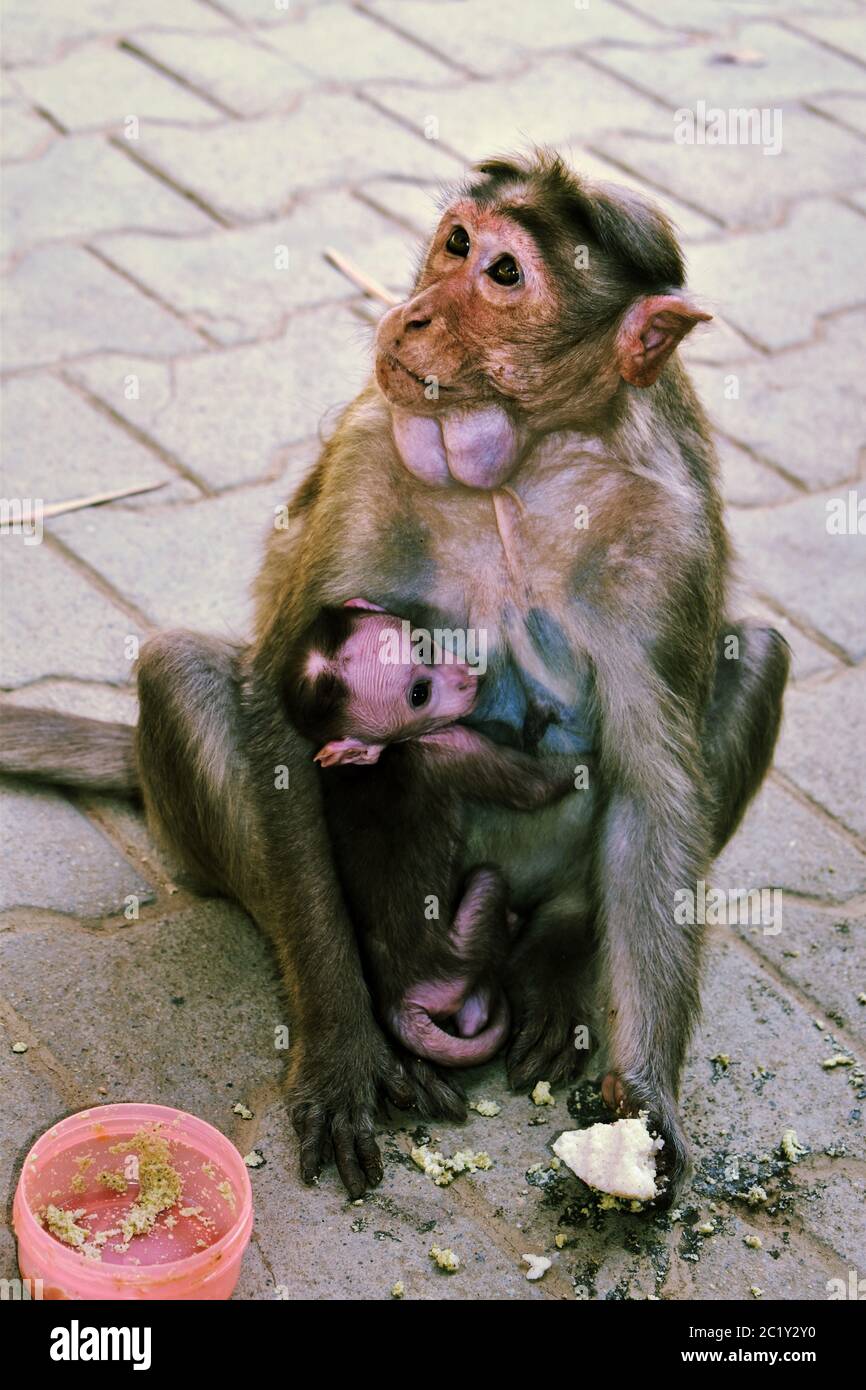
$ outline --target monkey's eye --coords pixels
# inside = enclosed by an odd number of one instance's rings
[[[428,679],[424,679],[413,682],[409,692],[409,702],[413,709],[421,708],[427,704],[430,697],[432,682]]]
[[[457,226],[452,231],[446,243],[445,247],[446,253],[464,258],[468,255],[470,248],[470,239],[466,231],[461,227]]]
[[[504,254],[486,272],[491,279],[497,284],[510,287],[516,285],[520,280],[520,269],[513,257]]]

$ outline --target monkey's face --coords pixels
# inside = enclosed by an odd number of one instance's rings
[[[400,739],[414,738],[445,726],[469,714],[476,704],[479,676],[467,665],[438,660],[445,653],[435,652],[433,664],[428,665],[414,659],[405,639],[402,620],[387,614],[372,613],[358,618],[337,659],[340,674],[350,691],[345,733],[375,743],[388,743]]]
[[[537,372],[538,344],[558,316],[558,297],[539,251],[530,234],[502,212],[463,199],[450,206],[435,232],[413,297],[389,311],[379,323],[376,342],[376,374],[380,388],[392,404],[416,414],[432,415],[506,396],[519,402]]]

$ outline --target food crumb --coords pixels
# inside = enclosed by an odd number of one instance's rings
[[[253,1118],[253,1112],[246,1107],[243,1103],[237,1102],[232,1108],[234,1114],[238,1115],[245,1120],[249,1120]]]
[[[182,1192],[182,1179],[171,1163],[168,1142],[159,1133],[159,1125],[143,1127],[128,1140],[112,1146],[108,1151],[114,1154],[134,1152],[138,1159],[139,1197],[120,1222],[126,1249],[134,1236],[144,1234],[152,1230],[159,1215],[176,1204]]]
[[[217,1185],[217,1190],[233,1212],[236,1205],[236,1201],[234,1191],[229,1181],[226,1179]]]
[[[843,1066],[854,1066],[854,1058],[846,1054],[838,1053],[822,1061],[822,1068],[828,1070]]]
[[[555,1234],[554,1241],[557,1248],[561,1250],[567,1246],[568,1242],[568,1236],[564,1233],[559,1233]]]
[[[258,1150],[254,1149],[245,1155],[243,1161],[248,1168],[255,1169],[264,1165],[266,1161],[264,1155]]]
[[[391,1296],[396,1299],[401,1299],[404,1297],[405,1289],[402,1281],[398,1281],[390,1288]]]
[[[477,1101],[470,1102],[469,1108],[483,1117],[490,1118],[494,1117],[499,1114],[501,1110],[501,1106],[491,1099],[481,1099]]]
[[[424,1144],[412,1149],[411,1154],[412,1161],[439,1187],[449,1186],[459,1174],[490,1170],[493,1165],[489,1155],[485,1152],[458,1151],[450,1158]]]
[[[551,1087],[550,1082],[542,1080],[537,1083],[532,1092],[530,1097],[533,1103],[537,1106],[553,1106],[557,1103],[551,1092]]]
[[[697,1233],[707,1236],[714,1234],[716,1229],[714,1223],[711,1221],[707,1221],[696,1227]]]
[[[768,1195],[765,1188],[760,1185],[753,1185],[746,1194],[746,1200],[749,1205],[756,1206],[768,1201]]]
[[[610,1123],[597,1123],[584,1130],[565,1131],[553,1144],[554,1153],[565,1162],[576,1176],[593,1188],[611,1196],[642,1201],[653,1200],[658,1194],[656,1183],[656,1155],[664,1142],[650,1135],[643,1118],[629,1118]],[[617,1209],[611,1203],[604,1201],[599,1205],[602,1210]]]
[[[97,1174],[97,1181],[103,1186],[116,1193],[122,1194],[127,1191],[128,1185],[126,1178],[120,1170],[114,1170],[104,1169]]]
[[[780,1145],[780,1149],[783,1155],[792,1163],[796,1163],[799,1157],[809,1152],[808,1148],[800,1144],[797,1138],[796,1132],[793,1128],[789,1128],[784,1131]]]
[[[744,1237],[744,1244],[751,1249],[760,1249],[764,1247],[760,1236],[752,1234]]]
[[[757,1299],[761,1298],[763,1295],[763,1289],[756,1285],[750,1286],[750,1291],[753,1297]]]
[[[720,1066],[723,1070],[727,1070],[730,1065],[730,1055],[725,1053],[720,1052],[713,1056],[710,1060]]]
[[[524,1277],[529,1281],[535,1281],[540,1280],[551,1266],[552,1262],[549,1257],[541,1256],[528,1253],[523,1253],[520,1258],[529,1266]]]
[[[79,1219],[85,1214],[85,1208],[74,1210],[66,1210],[49,1203],[44,1214],[44,1224],[52,1235],[63,1243],[77,1248],[85,1245],[90,1239],[90,1231],[78,1224]]]
[[[11,1048],[12,1052],[18,1054],[26,1053],[29,1049],[28,1044],[20,1041],[12,1043]]]
[[[448,1273],[455,1273],[460,1267],[460,1261],[458,1256],[449,1248],[443,1248],[437,1245],[433,1245],[430,1249],[429,1254],[439,1268]]]

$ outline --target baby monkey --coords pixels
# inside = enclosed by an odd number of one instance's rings
[[[478,865],[460,882],[459,855],[463,801],[478,800],[529,811],[557,799],[573,786],[572,778],[519,751],[500,746],[459,722],[476,705],[480,676],[471,666],[448,661],[446,652],[436,652],[433,665],[387,659],[403,621],[362,598],[322,608],[296,644],[288,669],[285,693],[289,717],[299,731],[319,747],[314,759],[328,772],[321,778],[324,807],[342,889],[357,927],[373,1003],[382,1021],[414,1054],[451,1067],[480,1064],[493,1056],[508,1036],[509,1011],[500,983],[512,932],[505,881],[496,866]]]

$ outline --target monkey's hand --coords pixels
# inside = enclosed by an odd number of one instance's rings
[[[292,1121],[299,1140],[301,1177],[306,1184],[316,1183],[324,1167],[334,1160],[349,1197],[354,1200],[382,1181],[384,1167],[375,1135],[376,1118],[384,1100],[401,1109],[415,1108],[426,1118],[466,1119],[466,1102],[461,1088],[428,1063],[407,1053],[397,1055],[381,1033],[372,1030],[366,1039],[353,1038],[353,1054],[337,1069],[331,1059],[295,1058],[290,1084],[293,1101]]]
[[[657,1206],[663,1208],[673,1205],[680,1196],[692,1170],[690,1154],[675,1102],[669,1098],[653,1098],[646,1087],[628,1082],[616,1072],[609,1072],[602,1081],[602,1096],[608,1106],[621,1118],[637,1117],[644,1113],[648,1130],[663,1139],[664,1145],[657,1157],[657,1171],[660,1194],[655,1200]]]
[[[574,788],[573,772],[558,761],[550,763],[515,749],[499,745],[475,730],[459,723],[421,736],[416,742],[441,765],[452,789],[467,798],[502,805],[515,810],[532,811],[559,799]]]

